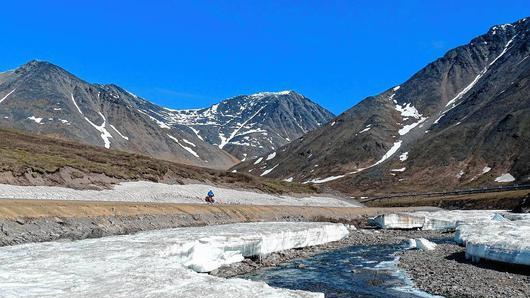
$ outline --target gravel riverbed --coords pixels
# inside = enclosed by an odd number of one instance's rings
[[[349,246],[368,245],[399,244],[411,238],[425,238],[440,243],[434,251],[409,250],[398,253],[400,258],[399,266],[406,271],[418,288],[432,294],[448,297],[530,297],[530,269],[526,267],[520,267],[490,262],[483,262],[475,264],[465,260],[464,248],[452,243],[453,233],[443,233],[435,231],[414,231],[392,230],[358,229],[350,231],[350,235],[340,241],[329,243],[322,245],[279,252],[260,258],[246,259],[242,262],[224,266],[210,273],[215,276],[226,277],[233,277],[249,273],[264,267],[273,267],[283,263],[302,258],[307,258],[324,252]]]
[[[419,288],[430,293],[447,297],[530,297],[530,268],[526,267],[487,261],[483,260],[477,264],[465,259],[465,248],[451,243],[438,245],[434,251],[421,251],[413,250],[405,251],[400,254],[400,267],[405,269]]]

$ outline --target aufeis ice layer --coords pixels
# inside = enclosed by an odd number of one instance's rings
[[[209,190],[213,190],[216,195],[216,199],[229,204],[264,205],[322,206],[351,207],[359,207],[355,204],[331,197],[319,196],[312,196],[298,197],[286,195],[277,195],[258,192],[217,187],[205,184],[196,184],[174,185],[142,181],[135,182],[125,182],[115,185],[113,189],[103,190],[79,190],[62,187],[46,186],[20,186],[0,184],[0,198],[9,199],[36,199],[59,200],[117,201],[140,202],[161,202],[184,203],[205,203],[204,198]]]
[[[116,236],[70,242],[52,242],[27,244],[0,248],[0,296],[7,297],[194,297],[323,297],[323,294],[272,288],[263,283],[237,279],[224,279],[197,272],[212,270],[222,265],[238,261],[244,256],[265,254],[280,250],[324,243],[341,239],[349,233],[343,224],[315,223],[251,223],[189,228],[183,228],[144,232],[133,235]]]
[[[474,261],[478,261],[482,258],[497,261],[530,266],[530,218],[529,219],[510,221],[509,220],[486,223],[460,225],[457,229],[455,236],[455,241],[466,246],[466,256],[473,259]]]

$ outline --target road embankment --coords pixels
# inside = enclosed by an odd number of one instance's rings
[[[333,207],[285,206],[235,205],[214,205],[192,204],[112,202],[72,201],[18,200],[0,200],[0,246],[12,245],[33,242],[54,241],[64,239],[75,240],[133,233],[150,230],[181,227],[223,224],[241,222],[276,221],[316,221],[339,222],[359,225],[364,223],[367,218],[381,213],[437,209],[428,207],[404,208],[355,208]]]

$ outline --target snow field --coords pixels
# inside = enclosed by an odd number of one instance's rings
[[[296,197],[287,195],[277,195],[218,187],[202,184],[173,185],[151,182],[140,181],[136,182],[125,182],[118,184],[109,190],[77,190],[63,187],[41,186],[20,186],[0,184],[0,198],[9,199],[35,199],[58,200],[116,201],[133,202],[185,203],[206,204],[204,198],[209,190],[213,190],[218,200],[225,204],[271,205],[315,206],[342,207],[357,207],[359,206],[333,197],[315,196]]]
[[[244,255],[259,255],[286,249],[324,243],[341,239],[347,235],[348,231],[344,225],[327,223],[251,223],[201,227],[183,228],[142,232],[137,234],[116,236],[69,242],[54,242],[36,243],[4,247],[0,248],[0,287],[4,296],[46,297],[176,297],[258,297],[325,297],[320,293],[313,293],[273,288],[264,283],[238,279],[224,279],[193,271],[210,271],[222,265],[240,261]]]

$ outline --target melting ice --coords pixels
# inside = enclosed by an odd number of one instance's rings
[[[0,282],[1,296],[48,297],[171,297],[323,297],[324,294],[273,288],[261,282],[255,282],[239,279],[224,279],[197,272],[206,272],[217,268],[222,265],[239,261],[245,256],[267,254],[275,251],[320,244],[341,239],[349,233],[343,224],[315,223],[248,223],[203,227],[183,228],[144,232],[132,235],[117,236],[69,242],[51,242],[20,245],[0,248]]]

